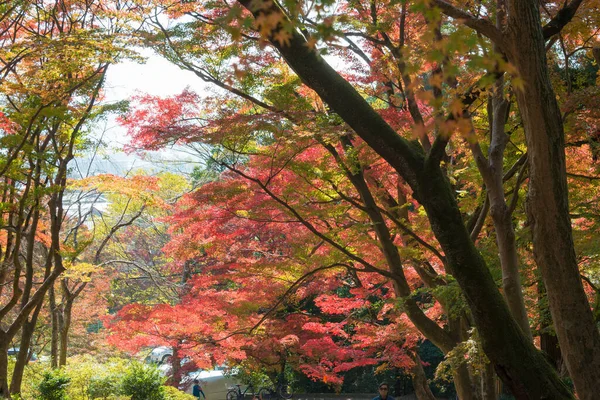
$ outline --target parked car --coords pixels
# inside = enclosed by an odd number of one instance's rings
[[[153,348],[149,355],[147,356],[145,360],[147,363],[164,364],[168,363],[173,354],[172,348],[167,346],[158,346],[160,347]]]
[[[208,400],[226,400],[226,395],[229,390],[236,387],[240,382],[237,380],[235,375],[225,375],[224,367],[218,367],[212,370],[199,370],[186,374],[182,379],[179,388],[187,393],[192,394],[193,382],[197,378]]]
[[[211,370],[206,370],[200,369],[186,374],[182,377],[179,388],[187,393],[192,393],[193,381],[198,379],[208,400],[226,400],[226,395],[229,390],[235,387],[239,383],[235,377],[235,373],[225,375],[225,366],[218,366]],[[148,363],[158,364],[158,370],[162,376],[170,376],[172,373],[172,366],[170,362],[173,354],[172,348],[167,346],[160,346],[153,349],[145,360]],[[186,357],[181,360],[182,366],[190,360]]]

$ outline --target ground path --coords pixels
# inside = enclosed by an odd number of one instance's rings
[[[375,394],[364,393],[346,394],[330,394],[299,394],[294,396],[292,400],[372,400],[375,396]],[[410,395],[396,396],[393,398],[396,400],[417,400],[416,394],[408,394]],[[449,400],[444,398],[438,398],[438,400]]]

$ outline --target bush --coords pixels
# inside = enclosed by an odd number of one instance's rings
[[[194,400],[197,399],[193,396],[185,393],[172,386],[165,386],[164,389],[165,396],[165,400]]]
[[[91,399],[106,399],[118,395],[120,390],[120,377],[116,375],[109,375],[105,376],[99,377],[94,377],[90,379],[87,391],[88,394]]]
[[[66,376],[62,370],[56,370],[44,373],[43,378],[38,387],[41,400],[65,400],[69,398],[66,395],[67,386],[70,384],[70,378]]]
[[[131,400],[165,400],[165,394],[163,385],[164,379],[159,373],[157,369],[153,367],[143,365],[139,363],[134,363],[128,370],[123,379],[122,386],[122,394],[129,396],[131,396]]]
[[[67,366],[65,370],[67,374],[71,379],[71,383],[68,388],[67,393],[70,400],[87,400],[96,398],[103,399],[113,399],[119,394],[121,377],[125,375],[130,363],[129,360],[121,359],[111,359],[104,362],[100,362],[90,355],[82,355],[69,358]]]

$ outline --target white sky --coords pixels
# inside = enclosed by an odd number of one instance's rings
[[[131,61],[127,61],[111,66],[107,74],[107,79],[105,93],[107,101],[116,101],[125,99],[139,92],[162,96],[166,96],[179,93],[188,86],[198,92],[202,91],[204,86],[200,79],[191,72],[183,70],[168,61],[157,55],[148,51],[142,51],[142,56],[147,57],[146,63],[142,64]]]
[[[125,100],[137,94],[146,94],[161,96],[168,96],[181,93],[187,86],[201,95],[207,85],[191,72],[183,70],[159,56],[147,50],[142,50],[141,55],[147,58],[145,63],[139,63],[127,60],[109,67],[106,78],[104,102],[110,103]],[[110,144],[111,150],[104,157],[96,157],[92,169],[92,173],[112,173],[123,174],[133,168],[156,169],[155,165],[149,160],[144,160],[134,155],[122,152],[123,147],[129,142],[125,129],[119,126],[114,117],[110,117],[105,126],[98,126],[97,135],[101,135],[104,130],[104,140]],[[167,160],[176,160],[189,159],[190,156],[171,150],[150,154],[150,158],[161,158]],[[86,170],[90,159],[79,159],[80,168]],[[191,165],[183,169],[189,171]]]

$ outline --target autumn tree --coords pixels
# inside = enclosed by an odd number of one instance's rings
[[[169,219],[175,235],[165,249],[177,260],[213,260],[198,271],[204,274],[220,271],[212,280],[233,278],[222,272],[224,268],[241,277],[234,282],[246,293],[236,301],[243,304],[246,296],[257,299],[256,289],[285,270],[302,281],[302,274],[313,275],[327,270],[327,266],[374,274],[396,281],[395,295],[406,299],[409,317],[424,333],[447,352],[453,349],[466,334],[460,311],[452,312],[449,301],[441,300],[450,318],[450,335],[423,313],[411,293],[417,283],[410,284],[403,269],[386,270],[387,255],[393,262],[403,250],[411,254],[410,263],[430,290],[441,290],[449,283],[438,275],[445,258],[413,230],[425,219],[404,212],[395,198],[399,183],[384,163],[362,171],[363,165],[377,165],[377,157],[361,143],[354,150],[351,142],[334,146],[328,141],[338,141],[336,134],[322,130],[319,124],[311,126],[315,133],[302,132],[303,139],[285,149],[286,138],[281,137],[276,115],[263,114],[258,118],[235,115],[244,104],[230,101],[230,107],[220,118],[214,117],[209,130],[201,133],[193,129],[189,131],[190,137],[175,136],[182,140],[202,140],[217,147],[210,149],[205,146],[198,149],[210,162],[227,170],[218,183],[207,184],[180,202],[181,211]],[[190,92],[170,99],[144,98],[124,121],[150,149],[166,139],[152,133],[189,128],[177,126],[177,121],[190,121],[196,99]],[[458,381],[465,397],[477,393],[466,366],[459,363]],[[274,295],[285,297],[286,281],[282,279],[280,291],[271,290],[263,300],[263,312],[278,303]],[[389,231],[371,231],[369,227],[384,219],[383,215],[395,224]],[[253,319],[247,319],[246,329],[228,323],[228,332],[248,333]],[[212,301],[197,293],[184,299],[187,303]],[[421,246],[434,257],[431,261],[414,255]],[[125,322],[118,337],[134,336]],[[380,253],[377,234],[388,244],[385,254]],[[224,299],[234,298],[228,285],[222,288]],[[257,319],[282,318],[285,313],[277,312]],[[218,303],[209,309],[225,310],[229,305]],[[214,319],[203,315],[196,319],[208,322]],[[223,329],[216,318],[216,336]],[[260,282],[247,285],[248,276]],[[367,212],[363,201],[370,203],[371,213]],[[159,109],[173,112],[155,115]],[[136,328],[143,335],[144,323]],[[290,292],[297,287],[288,282]],[[335,382],[332,377],[325,375],[324,379]],[[219,288],[208,285],[209,292]],[[294,326],[286,332],[297,332]],[[253,254],[258,258],[248,263]]]
[[[2,3],[2,44],[0,55],[4,67],[2,71],[2,157],[0,173],[2,179],[3,229],[1,282],[2,307],[0,313],[2,328],[0,332],[0,392],[2,397],[9,397],[7,369],[7,349],[14,337],[20,333],[20,350],[10,386],[10,393],[19,393],[32,334],[47,291],[66,268],[60,234],[64,217],[63,199],[69,164],[83,143],[82,139],[89,129],[88,123],[97,115],[96,105],[99,99],[108,65],[116,59],[120,49],[115,37],[108,33],[115,32],[115,25],[98,26],[103,11],[114,12],[115,8],[105,10],[98,2],[82,4],[59,2],[18,1]]]
[[[455,193],[447,179],[447,149],[450,131],[456,127],[468,137],[472,129],[469,107],[477,103],[487,84],[509,71],[528,143],[529,205],[537,263],[542,273],[562,350],[574,360],[584,360],[597,349],[598,335],[577,269],[570,230],[564,161],[555,172],[549,160],[565,160],[562,122],[544,123],[560,116],[548,76],[544,41],[557,34],[570,22],[582,2],[575,1],[561,8],[545,5],[550,17],[543,26],[537,3],[517,4],[491,4],[477,15],[437,0],[434,5],[415,4],[410,13],[406,5],[348,4],[340,14],[325,4],[318,4],[312,9],[296,4],[249,4],[217,7],[195,3],[171,4],[166,9],[175,18],[185,13],[194,20],[169,31],[155,20],[159,34],[155,46],[176,63],[196,73],[199,77],[249,101],[260,110],[278,114],[289,122],[279,126],[286,128],[300,125],[295,105],[312,98],[281,79],[288,76],[285,67],[261,82],[253,78],[282,57],[300,79],[318,95],[332,111],[388,163],[411,189],[410,196],[423,205],[446,260],[447,269],[456,279],[465,295],[485,350],[497,372],[518,397],[566,398],[570,396],[528,338],[515,267],[511,228],[506,219],[511,206],[499,195],[497,156],[506,140],[501,128],[508,106],[502,97],[502,81],[496,84],[496,97],[488,113],[496,122],[497,151],[490,155],[489,164],[479,163],[497,205],[492,213],[498,230],[508,235],[498,246],[505,248],[503,261],[514,295],[506,290],[511,312],[500,295],[483,259],[473,244],[458,207]],[[368,62],[370,80],[350,76],[352,83],[367,92],[360,84],[365,83],[380,89],[377,94],[388,106],[366,101],[349,82],[328,66],[315,47],[338,49],[341,42],[347,44],[345,50]],[[591,397],[599,368],[566,361],[580,396]],[[422,68],[433,90],[418,86],[423,78],[410,55],[409,44],[432,54],[431,63]],[[408,110],[419,141],[401,138],[391,116],[400,114]],[[469,85],[456,79],[461,62],[470,62],[475,82],[477,72],[484,77],[478,84]],[[178,129],[161,130],[162,141],[178,135],[190,141],[193,131],[189,121],[179,123]],[[456,57],[466,43],[468,52],[476,47],[491,55],[478,65],[477,51],[472,57]],[[434,46],[421,45],[407,34],[428,34]],[[467,27],[476,30],[480,37],[466,33],[475,40],[459,42]],[[558,237],[566,237],[566,249],[550,245]],[[393,59],[393,63],[374,62],[363,48],[372,49],[375,61]],[[551,147],[541,148],[547,136],[555,137]],[[578,326],[576,336],[561,329]],[[418,105],[419,97],[429,101],[429,108]],[[230,35],[234,42],[222,41],[223,35]],[[565,286],[574,297],[562,295]],[[539,195],[554,187],[558,188],[548,195]],[[440,10],[452,18],[442,19]],[[481,162],[481,154],[475,147],[475,154]],[[211,131],[208,124],[199,131]],[[351,37],[362,38],[357,45]],[[358,13],[363,19],[350,19]],[[522,39],[533,40],[524,45]]]

